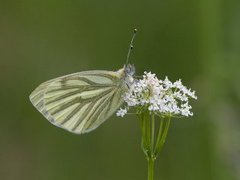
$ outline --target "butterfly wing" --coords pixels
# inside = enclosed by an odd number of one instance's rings
[[[120,70],[116,72],[110,71],[86,71],[68,75],[45,82],[35,89],[30,96],[30,100],[35,107],[53,124],[74,133],[81,134],[94,130],[115,112],[120,107],[123,102],[122,97],[121,97],[124,90],[122,86],[122,78],[124,75],[124,71]]]

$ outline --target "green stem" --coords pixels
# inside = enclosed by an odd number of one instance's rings
[[[155,156],[157,156],[161,150],[165,142],[168,132],[169,126],[170,126],[171,118],[172,117],[168,117],[166,120],[166,123],[164,127],[163,133],[160,134],[162,135],[158,135],[162,137],[158,139],[155,149]]]
[[[149,111],[144,111],[138,115],[140,122],[142,137],[142,149],[145,155],[148,162],[148,180],[153,180],[154,176],[154,163],[157,156],[161,150],[167,136],[168,130],[170,125],[171,117],[170,117],[166,119],[161,118],[160,120],[160,124],[156,140],[155,137],[155,115],[150,113]]]
[[[145,114],[145,118],[144,116],[146,122],[146,126],[147,138],[147,143],[148,147],[147,145],[148,151],[150,154],[151,152],[151,121],[150,116],[148,111],[143,114]]]
[[[166,143],[165,142],[168,132],[171,120],[171,117],[170,117],[168,118],[167,119],[166,126],[165,126],[162,138],[162,143]]]
[[[142,138],[140,139],[142,139],[141,142],[142,140],[141,145],[142,149],[145,155],[147,156],[147,146],[146,131],[146,121],[143,113],[142,113],[137,117],[139,117],[141,129]]]
[[[154,149],[154,154],[156,154],[157,149],[161,140],[162,132],[163,131],[164,119],[162,118],[160,118],[159,129],[157,138],[156,142],[155,151]]]
[[[154,147],[155,141],[154,143],[155,135],[155,116],[153,113],[152,116],[151,127],[152,125],[151,130],[151,154],[155,153],[154,152]]]
[[[151,158],[149,159],[148,160],[148,180],[153,180],[154,178],[154,160],[155,159]]]
[[[140,121],[141,125],[142,139],[142,148],[146,156],[147,157],[151,157],[151,132],[150,115],[148,111],[146,111],[142,113],[139,116]]]

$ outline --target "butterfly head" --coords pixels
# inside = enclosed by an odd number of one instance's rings
[[[126,76],[133,76],[135,73],[135,66],[131,64],[126,64],[128,65],[124,65],[124,71]]]

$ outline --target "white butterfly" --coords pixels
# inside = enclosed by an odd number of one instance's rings
[[[96,128],[112,115],[123,103],[122,95],[127,90],[133,79],[132,77],[135,72],[135,67],[132,65],[128,64],[118,71],[107,71],[101,70],[85,71],[72,74],[53,79],[43,83],[36,88],[30,95],[30,100],[35,107],[53,124],[64,129],[77,134],[85,133],[93,130]],[[135,31],[130,46],[127,58],[127,63],[132,47],[132,43],[136,33],[136,29]]]

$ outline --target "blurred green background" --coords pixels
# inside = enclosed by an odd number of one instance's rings
[[[96,130],[91,133],[79,136],[69,133],[50,124],[30,103],[28,97],[32,90],[45,81],[63,75],[84,70],[96,69],[111,70],[117,70],[123,66],[126,56],[133,29],[138,28],[138,33],[133,54],[131,60],[136,66],[139,76],[145,70],[157,73],[160,79],[167,75],[173,81],[179,78],[183,78],[183,83],[196,90],[199,100],[192,103],[194,113],[193,117],[173,121],[165,146],[156,165],[156,180],[240,180],[240,174],[240,34],[240,0],[196,0],[149,1],[125,0],[118,1],[102,0],[20,0],[0,0],[0,103],[0,180],[138,180],[147,180],[147,169],[145,159],[140,147],[140,133],[139,124],[136,118],[131,116],[123,119],[114,116]]]

